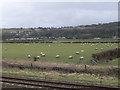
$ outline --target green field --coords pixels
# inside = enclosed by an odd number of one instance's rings
[[[82,44],[78,43],[80,44],[70,43],[66,44],[60,43],[33,43],[21,44],[23,43],[18,44],[14,43],[15,44],[5,43],[3,44],[2,45],[2,56],[3,60],[34,60],[32,59],[34,58],[28,59],[27,56],[28,55],[30,54],[32,57],[40,55],[40,52],[42,52],[46,54],[46,56],[44,57],[42,57],[38,60],[45,61],[60,62],[67,63],[84,64],[90,64],[90,60],[92,59],[91,54],[94,53],[101,52],[102,50],[99,48],[103,48],[103,52],[105,50],[107,50],[112,49],[118,47],[118,44]],[[118,60],[116,60],[118,59],[114,60],[108,63],[110,65],[117,65]],[[84,58],[84,59],[81,63],[79,59],[80,56],[83,56]],[[72,55],[73,57],[73,59],[68,59],[68,55],[69,56]],[[75,52],[78,51],[80,52],[80,55],[76,55]],[[60,56],[60,58],[55,58],[55,57],[58,53]],[[95,50],[95,48],[98,48],[98,50]],[[81,50],[84,50],[84,52],[81,52]]]

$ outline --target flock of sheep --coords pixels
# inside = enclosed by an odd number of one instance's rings
[[[45,57],[46,56],[45,53],[41,52],[40,55],[41,56],[35,56],[33,57],[34,59],[35,62],[37,59],[40,59],[40,57]],[[28,55],[28,58],[31,58],[31,55]]]
[[[33,57],[34,59],[35,62],[37,59],[40,59],[40,57],[45,57],[47,55],[45,53],[41,52],[39,56],[35,56]],[[76,55],[80,55],[80,52],[76,51],[75,53]],[[85,58],[82,56],[78,58],[81,60],[83,60]],[[73,56],[68,56],[68,59],[73,59]],[[56,55],[55,58],[60,58],[60,55]],[[31,55],[28,55],[28,58],[32,58]],[[81,53],[85,51],[83,50],[81,50]],[[98,50],[98,48],[95,48],[95,50]],[[103,48],[100,48],[100,50],[103,50]]]
[[[42,57],[46,57],[46,54],[42,52],[38,55],[40,56],[35,56],[27,55],[28,58],[33,58],[35,62],[38,58],[39,59]],[[85,51],[83,50],[79,51],[81,52],[77,51],[75,53],[76,55],[81,55],[79,54]],[[97,48],[97,47],[93,49],[97,50],[101,49],[99,50],[103,51],[103,48]],[[60,58],[62,56],[60,55],[55,55],[55,58]],[[67,57],[69,58],[67,59],[71,59],[75,58],[71,55]],[[114,44],[108,44],[110,43],[106,44],[102,44],[102,45],[111,46]],[[83,60],[84,58],[85,57],[81,56],[79,58],[79,60]],[[90,44],[88,45],[94,46],[98,46],[98,44]],[[5,51],[7,51],[7,48],[5,48]],[[50,47],[52,45],[47,45]],[[24,45],[28,45],[30,44],[26,44]],[[82,44],[80,45],[84,45],[86,44]],[[59,44],[58,46],[60,46]],[[116,48],[117,48],[117,47],[116,46]]]
[[[45,53],[41,52],[39,56],[32,57],[34,58],[34,62],[35,61],[38,59],[40,59],[40,57],[45,57],[47,55]],[[73,56],[68,56],[68,59],[73,59]],[[76,55],[80,55],[80,52],[76,51],[78,52],[75,52]],[[78,59],[83,60],[85,58],[82,56]],[[55,58],[60,58],[60,55],[56,55]],[[31,55],[28,55],[28,58],[32,58]],[[84,50],[81,50],[81,52],[84,52]]]
[[[40,59],[40,57],[45,57],[47,55],[45,53],[41,52],[39,56],[35,56],[33,57],[34,59],[35,62],[37,59]],[[75,53],[76,55],[80,55],[80,52],[76,51]],[[55,58],[60,58],[61,56],[60,55],[56,55]],[[68,59],[73,59],[73,56],[68,56]],[[82,60],[85,58],[82,56],[80,56],[79,59]],[[93,45],[98,46],[98,44],[97,44],[91,44],[91,46],[95,46]],[[111,46],[114,44],[103,44],[108,46],[112,45]],[[32,58],[31,55],[28,55],[28,58]],[[103,51],[103,48],[100,48],[101,51]],[[81,50],[81,53],[85,51],[83,50]],[[95,48],[95,50],[98,50],[98,48]],[[52,45],[47,45],[50,47]],[[85,45],[83,44],[82,44],[80,45]]]

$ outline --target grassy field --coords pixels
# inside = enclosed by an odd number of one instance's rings
[[[106,38],[108,39],[55,39],[57,40],[52,42],[117,42],[119,40],[117,39],[110,39]]]
[[[36,66],[37,65],[42,68],[42,64],[44,68],[49,68],[47,71],[47,69],[43,71],[39,68],[40,69],[32,68],[25,68],[21,69],[16,67],[15,68],[11,68],[6,66],[3,66],[3,69],[0,73],[7,75],[14,75],[18,77],[20,76],[24,76],[28,77],[31,76],[35,76],[40,78],[44,78],[60,80],[74,81],[86,83],[92,83],[97,84],[95,83],[104,84],[118,85],[118,82],[117,71],[114,76],[114,72],[111,72],[109,71],[111,71],[117,67],[118,65],[118,59],[115,59],[111,61],[108,63],[100,63],[96,65],[90,65],[91,63],[90,64],[91,58],[92,60],[91,54],[104,51],[106,50],[113,49],[118,47],[118,44],[94,44],[90,43],[92,44],[70,43],[64,43],[66,44],[56,42],[52,43],[10,43],[3,43],[2,46],[2,55],[3,61],[12,63],[20,64],[21,66],[26,65],[30,65],[30,63],[31,63]],[[79,73],[77,72],[72,73],[56,70],[56,71],[52,69],[50,71],[50,67],[56,67],[57,65],[58,67],[66,70],[66,67],[70,67],[68,69],[74,70],[72,69],[75,68],[75,72],[79,66],[81,71]],[[42,52],[46,54],[46,56],[44,57],[40,57],[39,61],[35,62],[33,62],[33,57],[35,56],[41,55],[39,54]],[[87,71],[83,73],[82,71],[82,67],[84,70],[84,64],[89,64],[87,65],[88,73]],[[80,62],[79,57],[80,57],[83,56],[84,58],[84,60]],[[69,56],[72,55],[73,57],[73,59],[68,59],[68,55]],[[76,55],[75,53],[76,51],[80,52],[80,55]],[[55,57],[58,53],[60,56],[60,58],[55,58]],[[30,54],[32,56],[29,60],[27,56]],[[81,50],[84,50],[84,52],[81,52]],[[76,65],[76,64],[80,64],[81,65]],[[100,49],[103,48],[103,50]],[[50,62],[52,62],[52,63],[48,63]],[[90,69],[91,71],[91,72],[89,71]],[[97,50],[95,49],[98,48]]]
[[[90,60],[92,59],[91,54],[94,53],[100,52],[102,51],[101,48],[103,48],[103,51],[106,50],[112,49],[118,47],[118,44],[80,44],[70,43],[66,44],[60,43],[37,43],[19,44],[13,43],[15,44],[5,43],[3,44],[2,45],[2,54],[3,60],[29,60],[33,60],[33,58],[29,59],[27,57],[27,55],[36,56],[40,55],[40,52],[42,52],[46,54],[46,56],[44,57],[42,57],[38,60],[45,61],[60,62],[67,63],[84,64],[90,64]],[[108,63],[108,65],[118,65],[118,60],[116,60],[118,59],[114,60]],[[84,59],[81,63],[79,59],[80,56],[83,56],[84,58]],[[68,59],[68,55],[69,56],[72,55],[73,57],[73,59]],[[76,55],[75,52],[78,51],[80,52],[80,55]],[[58,53],[60,56],[60,58],[55,58],[55,57]],[[98,48],[98,50],[95,50],[95,48]],[[84,52],[81,52],[81,50],[84,50]]]

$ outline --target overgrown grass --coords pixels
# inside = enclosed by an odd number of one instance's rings
[[[3,68],[7,68],[11,69],[9,68],[13,69],[15,68],[23,70],[26,69],[36,70],[43,71],[54,71],[64,73],[83,73],[92,74],[104,76],[111,76],[118,77],[119,73],[120,69],[119,71],[119,67],[115,66],[106,66],[102,67],[104,66],[100,66],[96,65],[98,66],[84,65],[68,64],[58,63],[60,64],[56,63],[46,62],[42,62],[38,61],[40,62],[26,61],[12,61],[8,60],[10,61],[3,61],[3,65],[2,63]]]
[[[66,74],[63,74],[55,72],[44,72],[36,71],[32,71],[28,69],[24,70],[20,70],[16,69],[15,70],[11,70],[11,71],[8,70],[0,71],[0,73],[5,74],[20,76],[28,76],[26,77],[30,76],[34,76],[35,78],[35,76],[40,78],[51,79],[63,80],[72,81],[77,82],[75,81],[82,83],[90,83],[97,84],[95,83],[103,84],[107,84],[111,85],[110,84],[114,85],[118,85],[118,78],[114,77],[107,76],[103,76],[91,74],[82,74],[74,73],[68,74],[70,73]]]

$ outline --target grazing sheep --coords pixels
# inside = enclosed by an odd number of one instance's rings
[[[39,54],[42,55],[44,53],[42,52]]]
[[[85,58],[82,56],[81,55],[80,60],[83,60]]]
[[[56,55],[56,58],[60,58],[60,55]]]
[[[95,50],[98,50],[98,48],[95,48]]]
[[[43,54],[40,56],[44,57],[47,55]]]
[[[103,48],[100,49],[103,50]]]
[[[28,55],[28,58],[31,58],[31,55]]]
[[[40,54],[41,57],[45,57],[45,55],[42,51]]]
[[[37,59],[40,59],[40,56],[37,56]]]
[[[77,52],[75,53],[78,55],[81,53]]]
[[[84,52],[84,50],[81,50],[81,52]]]
[[[41,51],[40,56],[42,56],[43,52],[42,53]]]
[[[69,56],[68,59],[73,59],[73,56]]]

